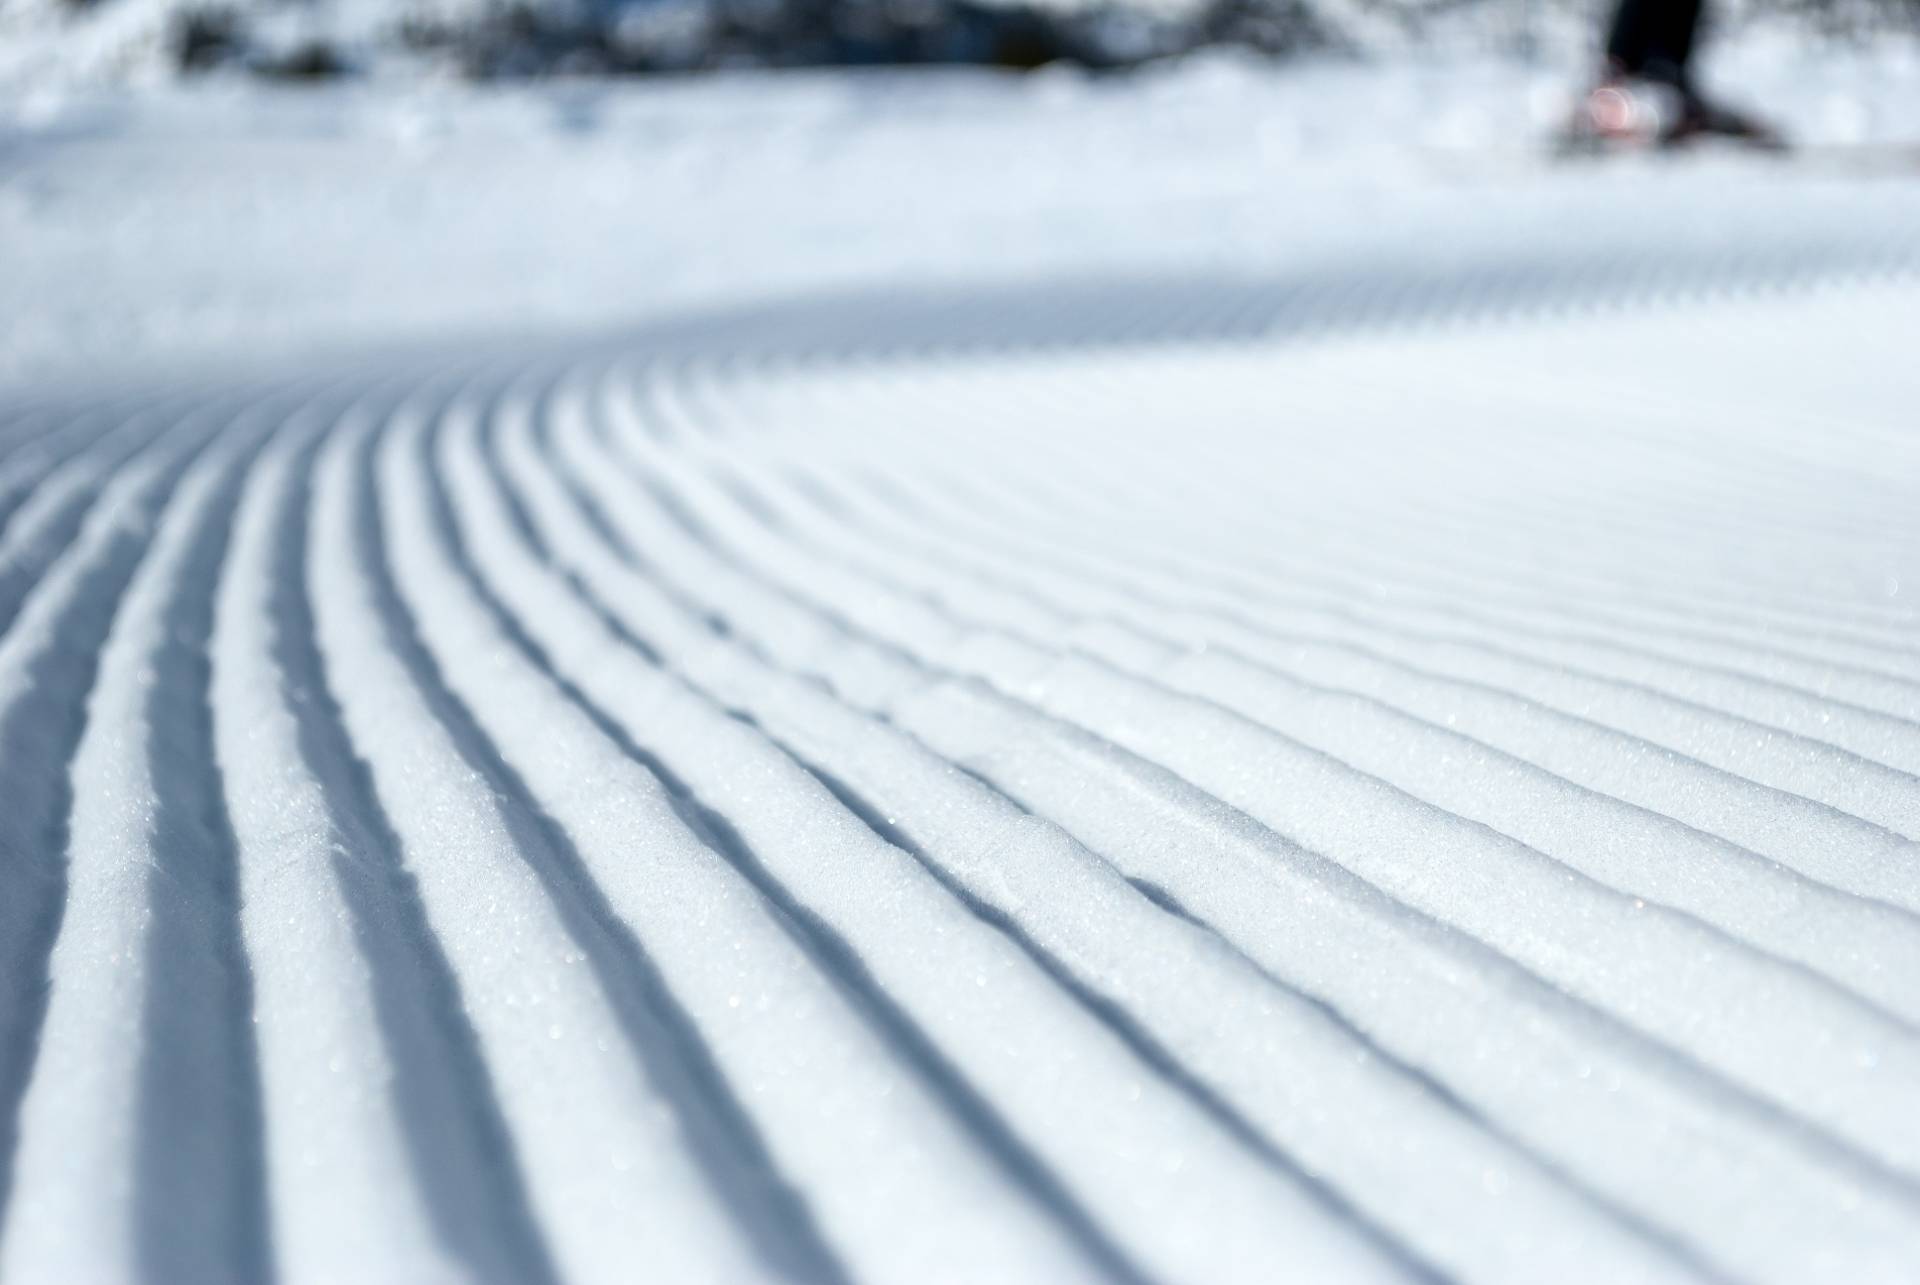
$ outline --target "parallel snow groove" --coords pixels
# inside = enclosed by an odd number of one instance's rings
[[[880,755],[906,770],[889,773],[890,781],[881,785],[939,798],[956,813],[956,824],[987,822],[991,834],[1018,825],[1018,816],[981,809],[984,800],[964,777],[932,776],[942,761],[920,754],[887,729],[872,726],[836,708],[803,685],[783,692],[779,677],[767,675],[775,683],[773,701],[789,705],[796,696],[802,704],[797,712],[768,707],[754,676],[719,677],[698,656],[681,659],[688,673],[704,690],[724,699],[729,693],[738,702],[732,712],[757,722],[764,718],[790,735],[814,740],[813,753],[839,770],[848,770],[843,754]],[[914,856],[950,894],[1000,929],[1145,1059],[1219,1122],[1278,1167],[1299,1176],[1292,1162],[1264,1141],[1235,1110],[1194,1079],[1162,1046],[1124,1013],[1071,977],[1063,961],[967,884],[971,863],[953,871],[884,818],[874,805],[856,795],[848,783],[780,739],[782,733],[769,727],[766,735],[881,838]],[[1001,846],[1020,854],[1020,864],[1039,864],[1034,876],[1045,879],[1052,875],[1074,880],[1082,876],[1058,864],[1048,845],[1002,837]],[[585,604],[618,631],[629,616],[600,599],[578,574],[569,573],[569,582]],[[1318,1194],[1350,1218],[1354,1213],[1335,1195],[1323,1191]],[[562,521],[573,515],[564,503],[544,516]],[[586,577],[600,581],[609,568],[603,563],[584,572]],[[652,586],[627,582],[625,598]],[[537,464],[518,474],[524,481],[537,478]],[[507,491],[510,485],[496,473],[495,482]],[[810,735],[806,724],[825,722]],[[963,830],[955,839],[964,845],[969,843]],[[741,690],[738,678],[745,677],[749,688]],[[822,745],[816,738],[822,734],[830,739]],[[844,745],[847,736],[861,744]],[[660,649],[640,643],[656,655]]]
[[[726,817],[705,805],[686,779],[661,756],[643,749],[635,742],[630,699],[612,698],[609,713],[557,668],[593,637],[591,629],[568,633],[566,650],[551,654],[528,629],[555,645],[558,641],[532,613],[511,611],[482,579],[465,549],[471,537],[490,555],[503,552],[497,542],[515,521],[506,511],[486,514],[482,524],[459,532],[436,496],[448,551],[461,568],[478,602],[497,618],[500,627],[529,660],[630,761],[619,768],[632,779],[627,788],[669,804],[673,815],[716,856],[731,866],[789,923],[798,926],[794,941],[867,1013],[900,1056],[917,1064],[958,1114],[983,1134],[1016,1176],[1031,1186],[1033,1193],[1092,1236],[1097,1254],[1112,1261],[1115,1254],[1032,1157],[1023,1153],[991,1109],[928,1045],[925,1038],[871,983],[864,966],[828,926],[816,923],[808,908],[783,887]],[[624,676],[644,693],[650,674],[645,669],[626,669]],[[774,1025],[763,1009],[753,1022],[763,1029]],[[807,1038],[794,1031],[783,1038],[790,1044]],[[598,680],[588,680],[595,691],[611,694]],[[739,1008],[736,996],[729,996],[728,1010]]]
[[[254,474],[225,574],[215,664],[221,755],[242,850],[243,895],[257,982],[265,1093],[299,1108],[268,1112],[276,1242],[291,1274],[325,1280],[395,1271],[420,1280],[459,1275],[443,1256],[481,1280],[538,1281],[552,1276],[505,1134],[488,1072],[461,1011],[457,983],[422,911],[412,877],[343,728],[316,651],[306,569],[310,467],[320,422],[289,427]]]
[[[1434,725],[1449,728],[1538,768],[1730,840],[1855,894],[1917,909],[1906,873],[1917,851],[1912,841],[1836,810],[1762,785],[1500,688],[1401,660],[1352,631],[1329,632],[1319,623],[1268,625],[1264,613],[1247,605],[1245,597],[1185,598],[1198,578],[1157,569],[1151,560],[1025,542],[1018,555],[1030,567],[1058,567],[1073,579],[1076,598],[1111,601],[1114,594],[1152,611],[1161,635],[1199,653],[1172,661],[1173,669],[1203,673],[1211,668],[1253,666],[1336,692],[1365,695]],[[1659,773],[1635,772],[1635,764],[1657,758]],[[1104,612],[1090,618],[1140,632]]]
[[[1359,568],[1350,579],[1362,588],[1364,606],[1342,602],[1322,588],[1301,596],[1300,585],[1340,587],[1340,580],[1295,559],[1282,570],[1247,575],[1275,558],[1263,548],[1223,568],[1154,547],[1134,553],[1127,528],[1114,530],[1115,543],[1126,549],[1123,566],[1176,568],[1183,591],[1205,586],[1216,608],[1204,597],[1196,605],[1237,617],[1250,616],[1262,629],[1270,619],[1281,632],[1270,636],[1293,642],[1304,629],[1310,637],[1361,638],[1381,646],[1379,635],[1356,634],[1356,628],[1389,629],[1420,650],[1409,653],[1426,663],[1469,664],[1465,674],[1495,678],[1530,694],[1566,690],[1587,698],[1581,709],[1618,709],[1626,727],[1670,746],[1692,747],[1706,734],[1719,762],[1777,784],[1839,801],[1862,800],[1855,806],[1874,820],[1896,828],[1920,824],[1912,777],[1810,739],[1780,737],[1766,724],[1701,704],[1695,693],[1678,700],[1637,683],[1619,683],[1560,664],[1543,664],[1513,647],[1511,635],[1469,636],[1455,630],[1461,608],[1436,597],[1445,633],[1418,619],[1402,627],[1382,613],[1377,572]],[[1090,462],[1038,475],[1046,485],[1097,466],[1100,458],[1074,454],[1074,444],[1044,441],[1034,447]],[[1048,495],[1038,523],[1028,517],[1017,525],[1060,526],[1058,514],[1086,497]],[[1121,495],[1140,488],[1139,473],[1110,470]],[[1178,490],[1164,471],[1154,477],[1160,504]],[[1200,495],[1185,508],[1210,513],[1213,507]],[[1112,561],[1121,550],[1107,549],[1103,555]],[[1274,598],[1277,583],[1285,597]],[[1740,734],[1750,727],[1758,737]]]
[[[831,763],[835,771],[854,775],[899,817],[889,821],[876,804],[856,797],[849,785],[809,759],[802,761],[877,830],[901,846],[918,847],[899,830],[913,795],[949,796],[942,810],[953,812],[956,822],[972,812],[984,820],[1004,807],[996,790],[982,791],[968,774],[940,776],[934,770],[941,760],[882,726],[861,731],[864,722],[807,684],[786,677],[763,649],[714,645],[707,632],[714,623],[697,611],[676,610],[662,588],[635,576],[631,549],[613,540],[619,554],[595,549],[596,534],[557,478],[550,478],[522,439],[515,468],[500,475],[542,492],[541,519],[570,531],[565,561],[579,572],[571,581],[584,598],[642,630],[708,689],[727,693],[771,733],[810,743],[809,754]],[[1595,1251],[1620,1255],[1609,1270],[1626,1276],[1659,1269],[1632,1263],[1631,1249],[1617,1245],[1597,1251],[1577,1222],[1593,1211],[1577,1211],[1571,1225],[1555,1206],[1555,1196],[1533,1190],[1534,1176],[1512,1170],[1510,1161],[1482,1142],[1444,1137],[1449,1124],[1440,1121],[1441,1137],[1426,1144],[1415,1187],[1430,1173],[1435,1186],[1415,1199],[1413,1191],[1381,1213],[1392,1221],[1427,1202],[1499,1200],[1510,1209],[1519,1201],[1533,1200],[1526,1223],[1548,1244],[1590,1262]],[[1141,1041],[1153,1045],[1168,1073],[1189,1080],[1192,1073],[1172,1061],[1170,1051],[1137,1025],[1178,1029],[1183,1018],[1157,1008],[1152,989],[1164,984],[1178,991],[1196,986],[1191,970],[1215,970],[1220,982],[1229,982],[1238,963],[1205,961],[1207,951],[1161,978],[1162,964],[1194,953],[1174,945],[1183,925],[1141,922],[1130,937],[1138,943],[1171,932],[1174,937],[1142,962],[1155,976],[1128,978],[1135,961],[1110,957],[1093,968],[1089,986],[1117,985],[1136,994],[1137,1018],[1126,1013],[1116,1000],[1088,997]],[[1089,898],[1117,906],[1128,898],[1098,891],[1101,876],[1084,862],[1061,865],[1072,845],[1035,843],[1053,827],[1025,825],[1032,838],[1004,846],[1020,855],[1002,879],[1056,881],[1086,888]],[[1247,1109],[1281,1136],[1298,1136],[1304,1118],[1273,1100],[1274,1084],[1255,1086],[1228,1072],[1221,1091],[1232,1097],[1254,1096]],[[1318,1046],[1336,1059],[1364,1052],[1342,1045],[1320,1026],[1324,1015],[1307,1008],[1288,1019],[1287,1043],[1297,1051]],[[1392,1072],[1361,1092],[1373,1109],[1392,1114],[1398,1101],[1433,1122],[1419,1084],[1394,1085]],[[1110,949],[1097,939],[1062,943],[1063,956],[1050,954],[1039,942],[1026,937],[1026,948],[1046,958],[1057,972],[1083,967]],[[1219,1033],[1186,1030],[1170,1037],[1192,1057],[1215,1064],[1200,1074],[1212,1079],[1226,1069],[1218,1066],[1226,1050],[1210,1051]],[[1456,1268],[1485,1276],[1516,1269],[1499,1258],[1510,1246],[1474,1246]],[[1363,1160],[1337,1144],[1331,1157],[1323,1150],[1332,1139],[1314,1139],[1309,1127],[1310,1150],[1301,1163],[1344,1170]],[[1463,1183],[1447,1162],[1456,1147],[1466,1150],[1456,1158],[1471,1173],[1503,1172],[1498,1196],[1472,1180]],[[952,844],[966,848],[965,830],[935,822],[930,839],[952,832]],[[977,881],[984,867],[969,860],[947,878]],[[1010,932],[1022,933],[1006,914],[976,899],[976,909],[1001,921]],[[1263,1007],[1294,995],[1291,988],[1262,972],[1261,976],[1281,986],[1286,995],[1267,994]],[[989,899],[1018,892],[988,884],[978,896]],[[1057,928],[1043,920],[1034,929],[1043,937],[1057,936]],[[1133,911],[1136,920],[1153,918],[1144,901]],[[1280,1018],[1287,1005],[1263,1021],[1254,1018],[1255,1028]],[[921,850],[922,860],[936,861],[943,841],[931,853]],[[1004,815],[995,828],[1005,831],[1016,818]],[[1063,984],[1084,991],[1083,984],[1068,977]],[[1211,1096],[1211,1091],[1193,1082],[1192,1091]],[[1017,899],[1012,914],[1026,918]],[[1451,1246],[1438,1250],[1437,1257],[1448,1258]],[[1286,1091],[1314,1093],[1311,1085]]]
[[[611,911],[570,841],[544,812],[528,803],[526,788],[444,682],[396,585],[385,534],[396,515],[376,484],[376,430],[335,454],[313,550],[323,633],[334,602],[353,602],[359,611],[322,650],[380,666],[383,690],[413,705],[400,711],[415,745],[397,755],[381,755],[381,722],[395,711],[347,702],[346,712],[356,740],[368,746],[376,782],[422,883],[437,934],[457,947],[456,965],[483,1050],[498,1072],[510,1129],[525,1160],[531,1195],[562,1274],[579,1279],[616,1279],[628,1254],[601,1232],[610,1217],[642,1236],[661,1270],[692,1280],[721,1279],[755,1270],[756,1246],[769,1238],[731,1235],[723,1198],[698,1176],[714,1166],[711,1148],[676,1146],[673,1101],[701,1091],[702,1080],[688,1077],[679,1022],[630,933]],[[357,553],[363,581],[341,586],[329,548],[345,544]],[[401,437],[431,412],[421,403],[404,407],[394,422]],[[366,686],[349,675],[340,683],[344,694]]]
[[[972,1080],[970,1098],[987,1089],[1017,1112],[1012,1122],[1033,1134],[1037,1153],[1025,1165],[1044,1164],[1052,1186],[1068,1179],[1085,1189],[1085,1200],[1107,1216],[1101,1239],[1118,1238],[1159,1273],[1179,1277],[1232,1273],[1232,1265],[1269,1261],[1286,1252],[1305,1272],[1379,1275],[1381,1265],[1364,1241],[1329,1223],[1323,1212],[1289,1208],[1300,1200],[1257,1160],[1205,1125],[1194,1103],[1149,1082],[1096,1017],[1063,1004],[1060,993],[997,933],[985,932],[964,913],[972,908],[851,815],[833,826],[817,805],[835,800],[806,770],[717,711],[676,700],[671,689],[652,695],[665,761],[654,769],[695,798],[694,790],[737,793],[737,777],[759,782],[750,793],[736,796],[730,846],[770,879],[761,886],[815,937],[817,955],[846,967],[893,1036],[928,1070],[952,1064],[956,1084]],[[1032,1068],[1007,1059],[1009,1047],[994,1048],[993,1025],[1045,1031],[1067,1064],[1093,1068],[1069,1095],[1058,1078],[1032,1079]],[[911,917],[946,926],[945,965],[930,975],[920,942],[866,904],[874,896],[920,909]],[[811,845],[794,842],[808,810],[825,833],[820,837],[864,868],[862,889],[827,874]],[[886,1001],[870,979],[890,980],[931,1020],[920,1031]],[[1124,1158],[1177,1155],[1180,1182],[1168,1184],[1150,1169],[1129,1171]],[[519,618],[552,628],[557,601],[522,602]],[[1102,1147],[1062,1152],[1064,1137],[1100,1137],[1089,1112],[1108,1120]],[[617,679],[626,693],[645,693],[644,675],[638,669]],[[1194,1201],[1206,1201],[1208,1234],[1197,1238]],[[475,532],[503,534],[512,524],[504,513]],[[1078,1169],[1060,1176],[1060,1155],[1079,1152]],[[579,627],[549,641],[585,645]],[[504,546],[490,564],[512,566]],[[1173,1212],[1175,1217],[1146,1219],[1146,1210]],[[610,687],[597,698],[618,700]]]
[[[697,516],[682,519],[690,532],[725,530],[729,538],[746,539],[759,557],[776,569],[775,582],[800,587],[804,597],[829,592],[844,579],[831,564],[805,559],[791,539],[774,536],[764,525],[770,511],[736,488],[707,485],[694,473],[686,472],[677,479],[682,486],[695,485],[695,492],[705,496],[710,503],[696,502]],[[1827,1187],[1825,1194],[1815,1195],[1809,1190],[1788,1198],[1776,1178],[1735,1198],[1742,1208],[1750,1209],[1752,1200],[1781,1201],[1776,1214],[1795,1223],[1815,1206],[1826,1208],[1828,1217],[1842,1208],[1852,1208],[1859,1197],[1852,1184],[1861,1176],[1859,1154],[1835,1153],[1830,1144],[1808,1134],[1805,1129],[1760,1103],[1751,1103],[1734,1114],[1740,1122],[1724,1121],[1714,1131],[1724,1135],[1729,1127],[1745,1133],[1756,1119],[1777,1128],[1784,1124],[1790,1148],[1807,1144],[1839,1165],[1821,1184]],[[905,616],[876,615],[871,585],[848,584],[850,611],[874,622],[909,628],[905,638],[911,646],[940,646],[938,640],[955,634],[945,617],[907,598],[893,604]],[[1611,1161],[1626,1160],[1637,1169],[1631,1182],[1642,1190],[1636,1194],[1665,1189],[1663,1213],[1671,1214],[1674,1199],[1689,1204],[1703,1197],[1732,1196],[1722,1189],[1668,1188],[1678,1171],[1679,1155],[1667,1155],[1650,1170],[1641,1167],[1662,1148],[1645,1139],[1626,1157],[1608,1157]],[[1724,1252],[1741,1260],[1747,1272],[1786,1271],[1778,1242],[1768,1247],[1749,1239],[1724,1246]],[[1889,1230],[1904,1223],[1902,1190],[1907,1180],[1894,1176],[1892,1191],[1882,1191],[1882,1208]],[[1728,1084],[1708,1081],[1697,1089],[1721,1108],[1731,1105]],[[635,462],[615,460],[611,471],[603,460],[582,469],[581,477],[602,480]],[[608,502],[603,506],[606,512],[636,519],[646,515],[646,506]],[[657,527],[638,544],[654,548],[673,539],[665,529]],[[1658,1058],[1649,1060],[1644,1049],[1636,1059],[1639,1072],[1664,1066]],[[1763,1160],[1755,1153],[1744,1164],[1754,1169],[1778,1165],[1779,1158]],[[1593,1075],[1594,1050],[1586,1052],[1588,1063],[1579,1076],[1583,1082]],[[982,655],[1005,660],[1005,650],[989,646]],[[1802,1162],[1789,1162],[1789,1169],[1803,1169],[1795,1178],[1812,1177]],[[1754,1139],[1766,1151],[1773,1151],[1779,1142]],[[1690,1075],[1684,1062],[1664,1069]],[[1698,1100],[1684,1104],[1686,1110],[1695,1110],[1703,1103]],[[683,504],[662,506],[685,514]],[[1910,1230],[1895,1233],[1896,1241],[1911,1235]],[[1609,1085],[1609,1093],[1618,1093],[1618,1082]],[[1886,1182],[1884,1171],[1873,1181]],[[1882,1250],[1868,1250],[1870,1260]],[[703,569],[703,575],[711,575],[712,567]],[[1892,1250],[1897,1255],[1911,1250]],[[1777,1234],[1780,1224],[1771,1224]],[[847,615],[837,617],[843,624]]]
[[[1096,630],[1081,628],[1084,618],[1063,616],[1053,629],[1111,664],[1247,712],[1270,728],[1295,735],[1447,809],[1468,815],[1603,879],[1626,880],[1633,891],[1685,908],[1748,940],[1846,982],[1910,1024],[1920,1019],[1920,957],[1920,918],[1850,898],[1664,818],[1564,782],[1516,757],[1489,750],[1450,730],[1404,716],[1386,704],[1293,677],[1216,644],[1196,656],[1155,628],[1157,615],[1135,610],[1150,624],[1131,625],[1100,595],[1093,596],[1107,611]],[[1083,597],[1081,579],[1045,575],[1043,561],[1024,555],[1020,580],[1000,579],[1001,584],[1032,583],[1041,608]],[[956,550],[931,549],[927,561],[974,565],[964,555],[997,542],[995,525],[968,523]],[[932,523],[924,519],[885,538],[907,544]],[[1137,593],[1139,607],[1153,606],[1150,593]],[[1683,866],[1663,858],[1685,856]]]
[[[1481,838],[1442,810],[1408,810],[1390,823],[1396,792],[1324,753],[1253,730],[1215,705],[1172,697],[1086,654],[1056,658],[1032,637],[1072,638],[1041,601],[967,579],[942,577],[940,563],[898,537],[869,544],[835,526],[817,530],[797,508],[776,504],[739,482],[690,478],[801,553],[818,537],[831,543],[817,563],[823,572],[845,565],[860,581],[927,613],[932,629],[956,629],[985,648],[978,673],[1009,692],[1045,689],[1044,706],[1135,749],[1150,744],[1210,774],[1197,781],[1315,846],[1330,842],[1342,860],[1405,897],[1457,920],[1559,982],[1670,1039],[1780,1101],[1798,1101],[1860,1151],[1912,1179],[1920,1156],[1907,1123],[1912,1069],[1883,1076],[1882,1057],[1914,1058],[1914,1030],[1897,1018],[1807,989],[1807,980],[1653,902],[1612,897],[1598,880],[1584,885],[1522,846]],[[1737,1016],[1736,1004],[1785,1002],[1799,994],[1830,1014],[1825,1055],[1797,1035],[1768,1048],[1768,1037]],[[1422,836],[1447,843],[1467,887],[1442,887],[1430,874],[1405,868],[1391,853],[1399,835]],[[1200,746],[1234,745],[1238,761],[1225,765]],[[1559,882],[1563,906],[1549,909],[1537,895]],[[1616,943],[1643,942],[1623,959],[1600,936]],[[1333,820],[1341,810],[1367,815],[1364,823]],[[993,624],[983,630],[968,623],[983,613]],[[902,588],[915,575],[927,581],[922,589]]]
[[[660,327],[615,343],[287,383],[10,400],[0,429],[0,1279],[678,1280],[1899,1280],[1920,1257],[1920,637],[1920,450],[1880,389],[1808,369],[1806,327],[1761,297],[1623,312],[1663,282],[1588,265],[1523,264],[1459,281],[1401,275],[934,297],[854,295]],[[1911,287],[1853,283],[1803,300],[1896,382]],[[1682,275],[1688,292],[1778,282],[1791,255],[1735,249]],[[1613,392],[1676,342],[1693,362],[1663,390]]]
[[[266,417],[262,415],[217,439],[180,483],[114,614],[71,768],[73,810],[66,855],[68,890],[48,968],[53,996],[20,1115],[18,1226],[6,1245],[8,1271],[27,1277],[92,1277],[131,1273],[219,1280],[257,1279],[265,1265],[258,1165],[259,1117],[250,1050],[248,974],[236,948],[231,848],[214,794],[205,697],[204,634],[212,577],[226,529],[222,520]],[[85,1230],[83,1212],[102,1190],[125,1192],[132,1214],[108,1235]],[[174,990],[197,995],[192,1006],[155,1001]]]
[[[75,1097],[42,1055],[49,1036],[49,972],[68,908],[78,749],[91,717],[90,699],[121,598],[140,564],[156,517],[207,436],[245,407],[216,404],[195,409],[107,481],[68,545],[54,555],[0,642],[0,791],[8,801],[0,828],[0,850],[7,858],[8,891],[0,916],[0,1120],[0,1192],[14,1228],[0,1244],[0,1265],[37,1258],[32,1243],[36,1221],[44,1227],[49,1262],[94,1255],[99,1239],[78,1214],[95,1198],[70,1181],[87,1173],[57,1127],[36,1145],[21,1120],[32,1081],[88,1120],[97,1105],[122,1132],[94,1175],[116,1173],[107,1188],[130,1200],[131,1132],[136,1080],[127,1058],[139,1056],[139,1040],[115,1039],[112,1059],[96,1060],[102,1049],[86,1046],[88,1024],[110,1015],[79,1008],[76,1057],[86,1073],[74,1093],[116,1066],[125,1073],[109,1105]],[[140,942],[111,931],[103,941],[77,946],[85,974],[124,993],[115,962],[132,960]],[[31,1186],[24,1199],[11,1199],[22,1166],[31,1164],[35,1145],[50,1147],[48,1182]],[[138,715],[117,733],[131,741],[140,740]],[[139,867],[123,864],[110,868],[124,883]],[[107,842],[124,846],[136,836],[120,833]],[[122,1008],[119,1014],[135,1023],[138,1009]],[[122,686],[122,702],[136,698]],[[163,596],[149,611],[165,609]]]

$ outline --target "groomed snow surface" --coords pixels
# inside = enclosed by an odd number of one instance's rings
[[[1920,1262],[1920,387],[1912,180],[1703,164],[1395,179],[1400,219],[1379,215],[1376,189],[1305,178],[1263,258],[1246,221],[1255,193],[1194,187],[1149,201],[1108,154],[1077,192],[901,232],[878,176],[908,128],[880,125],[836,151],[782,153],[852,184],[834,203],[796,180],[797,224],[739,241],[743,274],[785,245],[842,285],[682,311],[589,337],[296,363],[285,339],[378,312],[376,266],[332,313],[314,268],[261,361],[213,375],[15,382],[0,401],[0,1275],[11,1282],[428,1281],[1909,1281]],[[963,277],[1005,237],[999,281],[861,285],[826,230],[870,227],[869,279],[926,250],[929,276]],[[112,140],[22,158],[55,194],[98,180]],[[72,285],[154,308],[191,263]],[[365,238],[400,281],[430,276],[440,243]],[[531,187],[455,254],[542,223]],[[522,288],[536,244],[455,298]],[[1079,135],[1008,151],[960,150],[975,178]],[[1132,275],[1115,269],[1158,228],[1173,247]],[[744,212],[749,183],[730,173],[713,202]],[[1089,250],[1076,209],[1113,212]],[[1214,226],[1216,259],[1173,264]],[[349,229],[386,216],[344,201]]]

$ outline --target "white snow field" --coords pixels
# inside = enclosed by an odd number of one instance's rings
[[[1528,96],[1520,74],[1425,83],[1375,72],[1303,70],[1304,90],[1222,66],[1113,84],[795,77],[430,106],[352,91],[19,102],[0,152],[0,848],[0,1281],[101,1281],[1913,1281],[1920,1252],[1920,182],[1893,172],[1726,156],[1555,169],[1443,145]],[[1910,78],[1860,97],[1880,125],[1915,109]],[[1371,74],[1387,104],[1378,123],[1312,102],[1353,104]]]

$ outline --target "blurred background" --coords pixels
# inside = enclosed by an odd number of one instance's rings
[[[831,291],[1177,278],[1281,283],[1587,279],[1672,281],[1679,268],[1757,257],[1786,271],[1909,264],[1920,224],[1920,0],[1730,0],[1710,5],[1693,76],[1720,102],[1777,126],[1795,146],[1790,155],[1716,144],[1567,161],[1556,144],[1607,71],[1603,53],[1611,0],[0,0],[0,381],[97,378],[107,371],[308,360],[316,352],[606,333],[608,328]]]
[[[1232,49],[1278,58],[1318,55],[1375,56],[1441,51],[1553,57],[1592,47],[1611,7],[1607,0],[0,0],[0,73],[17,80],[149,80],[235,70],[274,80],[431,74],[473,79],[650,74],[753,67],[973,65],[1023,69],[1059,64],[1110,72],[1201,50]],[[1766,27],[1805,38],[1869,41],[1911,32],[1920,21],[1920,0],[1727,0],[1710,17],[1723,28]]]

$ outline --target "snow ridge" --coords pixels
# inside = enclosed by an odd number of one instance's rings
[[[892,314],[847,300],[570,350],[198,393],[15,401],[0,424],[0,1279],[250,1279],[705,1280],[1899,1280],[1920,1257],[1920,726],[1912,363],[1901,356],[1914,287],[1854,280],[1796,293],[1613,305],[1525,324],[1333,306],[1323,328],[1207,288],[988,297]]]

